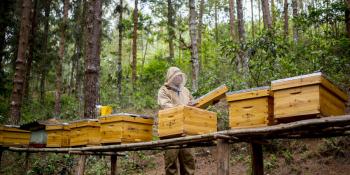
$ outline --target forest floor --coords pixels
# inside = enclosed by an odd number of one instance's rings
[[[274,141],[269,145],[264,146],[264,164],[265,174],[274,175],[306,174],[315,175],[348,175],[350,171],[350,137],[341,137],[339,138],[317,139],[291,140],[278,140]],[[163,153],[158,151],[150,151],[143,153],[146,155],[133,157],[133,163],[137,163],[138,168],[132,167],[130,163],[122,163],[126,160],[122,160],[118,167],[120,171],[120,174],[151,175],[164,175],[164,168]],[[250,174],[249,165],[250,167],[249,145],[245,143],[232,145],[230,164],[231,170],[230,169],[231,174]],[[216,175],[216,149],[212,147],[210,148],[196,148],[196,175]],[[142,157],[148,157],[144,161]]]

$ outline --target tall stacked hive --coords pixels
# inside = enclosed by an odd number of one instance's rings
[[[69,140],[70,130],[68,124],[54,124],[50,125],[46,125],[47,137],[47,147],[69,147]]]
[[[158,116],[158,133],[159,137],[163,138],[167,138],[181,136],[191,135],[204,134],[218,131],[217,130],[217,113],[193,107],[181,105],[176,107],[162,110],[159,111]]]
[[[101,130],[101,143],[105,144],[122,143],[148,141],[152,140],[152,134],[153,118],[148,117],[139,115],[122,113],[120,114],[114,114],[107,116],[98,118],[101,125],[100,132]]]
[[[100,145],[101,136],[100,135],[100,125],[97,119],[87,119],[83,120],[75,121],[69,124],[70,132],[70,146],[74,147],[75,146],[83,146],[96,145]]]
[[[256,88],[237,91],[226,94],[226,98],[229,104],[229,122],[230,128],[258,127],[268,125],[272,123],[273,111],[273,100],[272,93],[269,87],[259,87],[261,88]]]
[[[18,126],[17,126],[3,125],[5,126],[0,126],[0,146],[6,146],[4,147],[11,146],[28,146],[29,144],[30,136],[30,132],[25,130],[18,129]]]
[[[348,98],[347,94],[342,91],[325,78],[321,73],[314,73],[312,74],[304,75],[290,78],[272,81],[272,89],[274,93],[274,119],[280,122],[286,122],[309,118],[326,116],[341,115],[345,113],[345,104]]]

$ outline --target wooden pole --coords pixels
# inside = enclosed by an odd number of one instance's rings
[[[117,156],[116,155],[112,155],[111,158],[111,175],[117,175]]]
[[[76,171],[75,175],[76,174],[77,175],[84,175],[85,168],[86,156],[87,155],[81,155],[79,158],[78,165]]]
[[[230,173],[230,168],[229,164],[230,160],[230,145],[227,140],[219,139],[217,141],[217,175],[229,175]]]
[[[30,153],[26,152],[25,155],[25,159],[24,168],[25,166],[24,170],[24,174],[28,174],[27,173],[29,169],[29,165]]]
[[[0,148],[0,170],[1,168],[1,163],[3,150],[4,149]]]
[[[252,175],[262,175],[264,174],[263,165],[263,155],[262,146],[261,144],[251,143],[251,156],[252,162]]]

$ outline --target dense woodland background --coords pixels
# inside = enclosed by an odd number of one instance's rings
[[[113,106],[115,112],[124,112],[145,113],[154,115],[158,107],[156,103],[157,90],[163,84],[167,67],[178,66],[188,75],[188,86],[197,98],[210,90],[224,83],[232,90],[268,85],[271,80],[320,71],[326,73],[331,80],[345,90],[350,91],[350,0],[344,0],[178,0],[53,0],[0,0],[0,123],[19,124],[35,120],[41,120],[57,117],[66,121],[82,118],[96,118],[95,105],[100,104]],[[220,117],[227,119],[227,112],[218,110]]]
[[[318,71],[326,73],[335,83],[344,88],[348,88],[350,84],[350,42],[349,1],[339,0],[310,0],[306,1],[294,0],[249,1],[235,0],[164,1],[158,0],[127,1],[119,0],[1,0],[0,62],[0,122],[15,123],[57,117],[69,120],[83,117],[88,118],[95,118],[94,110],[95,104],[112,105],[116,112],[130,110],[157,109],[156,98],[157,91],[163,82],[166,69],[170,66],[178,66],[186,72],[189,78],[188,84],[195,96],[200,96],[217,86],[225,83],[233,90],[266,85],[272,80]]]

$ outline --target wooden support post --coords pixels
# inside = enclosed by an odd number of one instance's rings
[[[25,166],[24,170],[24,174],[28,174],[27,173],[29,169],[29,165],[30,153],[26,152],[25,155],[25,157],[24,168]]]
[[[219,139],[217,141],[217,175],[229,175],[230,173],[230,145],[227,140]]]
[[[0,147],[0,168],[1,170],[1,165],[2,155],[4,150]]]
[[[251,143],[251,153],[252,171],[252,175],[262,175],[264,174],[263,165],[263,156],[262,145],[260,144],[255,143]]]
[[[111,175],[117,175],[117,156],[116,155],[112,155],[111,158]]]
[[[86,156],[87,155],[80,155],[77,168],[75,174],[78,175],[84,175],[85,168]]]

